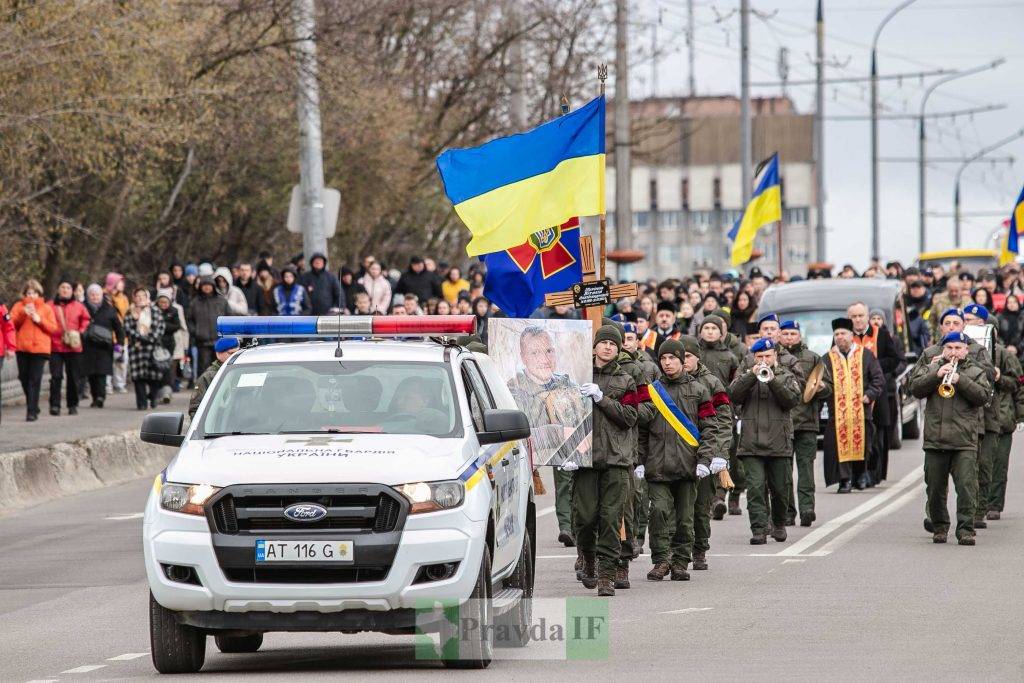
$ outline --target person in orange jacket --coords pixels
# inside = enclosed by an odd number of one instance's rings
[[[52,335],[58,332],[59,328],[53,310],[42,298],[43,288],[38,281],[29,279],[22,290],[23,298],[15,304],[11,310],[10,317],[16,330],[17,359],[19,379],[26,397],[27,422],[38,420],[39,410],[39,398],[43,372],[52,350]]]
[[[10,318],[6,305],[0,304],[0,369],[2,369],[5,358],[14,358],[15,353],[17,346],[14,325]],[[0,397],[0,405],[2,405],[2,397]]]

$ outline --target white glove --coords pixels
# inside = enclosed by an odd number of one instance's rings
[[[579,464],[573,461],[567,461],[557,468],[564,472],[570,472],[575,471],[579,469]]]
[[[723,470],[728,469],[728,464],[727,460],[719,457],[714,457],[711,462],[710,469],[710,474],[716,474]]]
[[[595,403],[600,402],[603,397],[603,393],[597,384],[593,383],[584,383],[579,386],[579,390],[583,396],[592,398]]]
[[[1017,432],[1019,432],[1024,431],[1024,423],[1017,423],[1015,430]]]
[[[637,479],[644,479],[645,475],[645,468],[642,464],[635,467],[634,474]]]
[[[696,468],[696,475],[698,479],[702,479],[710,475],[711,471],[706,465],[702,464],[698,464]]]

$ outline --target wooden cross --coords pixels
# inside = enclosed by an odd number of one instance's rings
[[[581,262],[583,277],[581,282],[573,286],[575,288],[588,283],[598,282],[595,263],[592,237],[583,235],[580,239]],[[569,306],[576,307],[573,289],[565,291],[549,293],[545,295],[544,304],[549,307],[560,306]],[[634,283],[610,284],[609,290],[611,301],[626,297],[634,297],[638,295],[638,285]],[[584,308],[586,318],[591,321],[595,333],[601,325],[604,306],[590,306]],[[604,275],[602,271],[602,280]]]

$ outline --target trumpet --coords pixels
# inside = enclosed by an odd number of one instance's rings
[[[758,381],[764,383],[771,381],[774,377],[774,372],[768,365],[762,364],[754,368],[755,375]]]
[[[944,376],[941,383],[938,388],[938,395],[943,398],[946,399],[952,398],[956,392],[952,380],[953,375],[957,373],[958,361],[954,359],[950,372]]]

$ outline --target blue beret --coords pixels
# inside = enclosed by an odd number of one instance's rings
[[[214,347],[215,352],[219,353],[223,353],[239,347],[239,341],[237,337],[222,337],[215,342]]]
[[[756,353],[774,349],[776,344],[767,338],[761,338],[754,343],[751,348],[751,353]]]
[[[945,318],[951,316],[955,316],[963,319],[963,314],[960,309],[956,308],[950,308],[943,313],[940,317],[939,322],[940,326],[944,322]]]
[[[986,321],[989,316],[989,312],[986,307],[976,303],[972,303],[963,308],[963,314],[970,314]]]
[[[793,320],[786,320],[781,322],[780,326],[780,330],[786,330],[790,329],[799,331],[801,329],[799,323]]]
[[[773,313],[769,313],[758,320],[758,326],[767,321],[773,321],[779,324],[780,320],[779,316]]]
[[[964,332],[950,332],[943,338],[941,343],[944,345],[948,343],[957,342],[968,344],[970,339]]]
[[[623,329],[624,333],[629,333],[638,334],[638,330],[636,324],[632,322],[625,322],[621,325],[623,325]]]

